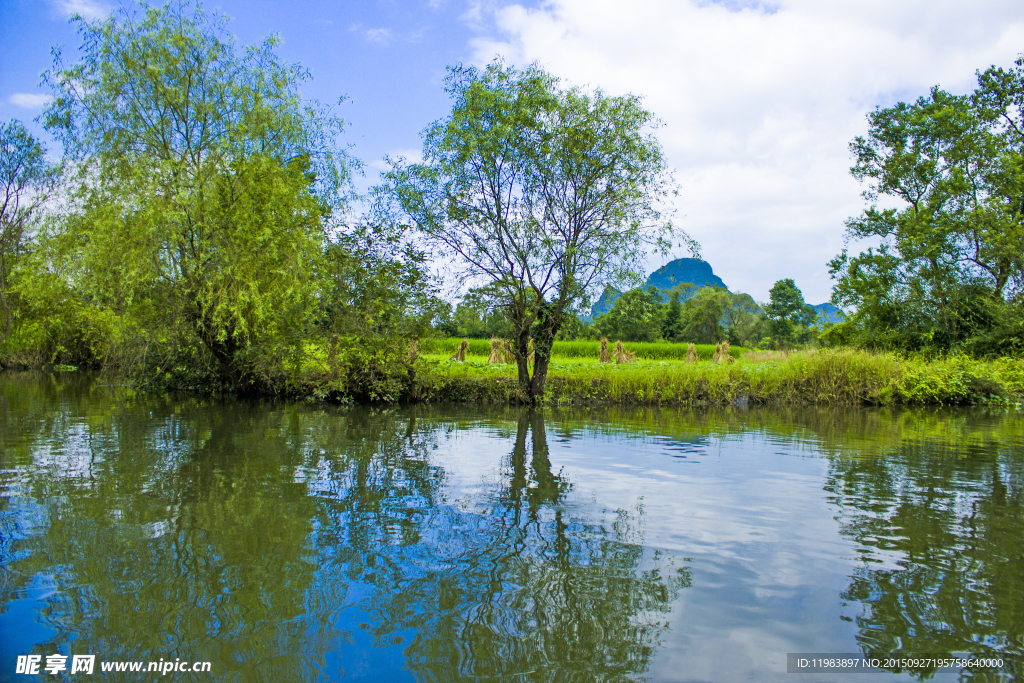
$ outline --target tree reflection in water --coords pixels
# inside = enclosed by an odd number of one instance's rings
[[[644,547],[638,512],[606,515],[565,501],[570,484],[552,471],[542,413],[526,411],[514,416],[515,440],[498,484],[478,501],[449,500],[445,472],[431,456],[449,423],[443,419],[413,420],[394,412],[310,409],[301,406],[165,399],[99,391],[89,384],[56,386],[35,379],[18,382],[7,376],[0,384],[4,496],[0,498],[2,606],[29,599],[31,585],[46,584],[35,618],[53,630],[47,642],[34,642],[15,654],[92,653],[105,660],[209,659],[219,680],[318,680],[352,676],[359,632],[400,657],[407,675],[420,680],[490,679],[514,675],[514,680],[625,680],[644,674],[665,627],[672,600],[690,580],[686,568],[673,565],[673,558]]]
[[[1021,543],[1024,538],[1024,460],[1001,442],[957,444],[953,439],[906,440],[894,450],[872,456],[832,458],[826,488],[840,511],[841,532],[854,541],[862,560],[841,598],[860,606],[852,616],[859,629],[857,637],[865,655],[965,653],[984,658],[1002,657],[1008,668],[1003,677],[983,672],[964,673],[977,680],[1020,680],[1024,671],[1024,562]],[[911,670],[918,677],[933,673],[930,667]]]
[[[369,545],[351,544],[357,554],[340,562],[337,569],[352,580],[370,582],[376,589],[359,604],[372,618],[372,628],[378,643],[392,642],[396,633],[414,632],[405,650],[406,663],[418,680],[485,680],[516,676],[521,680],[631,680],[647,671],[676,593],[690,582],[687,568],[673,566],[671,557],[644,548],[635,516],[620,511],[609,526],[570,516],[561,503],[569,484],[552,472],[542,414],[530,411],[520,414],[503,484],[491,493],[485,504],[465,511],[454,506],[415,509],[425,517],[417,544],[386,543],[382,533]],[[351,537],[350,527],[384,529],[409,516],[409,497],[392,500],[386,511],[370,525],[358,517],[351,497],[334,501],[332,512],[340,538]],[[385,488],[365,481],[347,493]]]

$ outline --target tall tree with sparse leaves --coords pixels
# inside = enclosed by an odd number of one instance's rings
[[[634,95],[615,97],[561,86],[558,80],[535,65],[520,70],[495,61],[485,68],[458,67],[450,69],[446,88],[455,102],[450,115],[425,129],[422,163],[395,162],[378,192],[381,209],[419,231],[465,280],[493,284],[501,293],[501,304],[513,329],[513,349],[517,358],[519,383],[525,400],[539,400],[543,394],[553,342],[567,317],[595,285],[611,280],[637,279],[647,249],[680,235],[664,217],[661,202],[673,188],[661,148],[652,131],[656,121]],[[527,364],[531,339],[536,353],[532,377]]]

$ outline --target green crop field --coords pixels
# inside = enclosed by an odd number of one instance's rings
[[[582,401],[625,404],[660,404],[725,403],[744,399],[756,403],[796,403],[947,404],[983,403],[1017,407],[1024,398],[1024,359],[975,360],[963,357],[927,358],[841,349],[787,353],[747,352],[731,363],[689,362],[676,358],[664,360],[640,359],[627,364],[599,363],[596,356],[557,356],[550,363],[547,401],[556,403]],[[453,361],[445,348],[443,353],[420,354],[418,376],[427,393],[443,400],[516,401],[515,364],[487,364],[485,352],[469,353],[465,362]],[[673,345],[633,344],[626,347],[639,353],[644,348]],[[458,340],[445,340],[454,353]]]
[[[629,342],[623,344],[627,351],[635,353],[637,360],[685,360],[689,344],[662,342]],[[552,359],[556,361],[572,359],[592,359],[596,362],[599,358],[600,342],[595,340],[585,341],[555,341],[553,348]],[[452,357],[463,340],[459,338],[425,340],[420,344],[420,352],[424,354]],[[467,360],[476,357],[488,358],[490,352],[490,339],[470,339],[467,354]],[[698,360],[711,360],[715,350],[715,345],[696,345]],[[734,358],[739,358],[749,350],[738,347],[730,347],[730,355]],[[609,343],[609,350],[613,349],[615,343],[612,339]]]

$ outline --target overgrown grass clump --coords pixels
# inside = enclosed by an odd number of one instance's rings
[[[545,402],[557,404],[591,404],[707,405],[746,402],[757,404],[914,404],[918,405],[1019,404],[1024,398],[1024,359],[976,360],[964,357],[937,359],[911,358],[847,349],[778,354],[751,354],[731,364],[689,363],[673,360],[640,360],[630,364],[616,365],[570,357],[551,361]],[[513,364],[489,364],[470,356],[465,363],[427,358],[420,363],[416,393],[421,400],[462,400],[500,402],[520,400]]]

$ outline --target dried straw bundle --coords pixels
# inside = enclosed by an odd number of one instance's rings
[[[466,358],[466,354],[469,344],[467,339],[463,339],[455,354],[449,360],[455,360],[460,362],[464,362]]]
[[[606,337],[602,337],[600,345],[600,351],[599,362],[603,363],[607,363],[611,361],[611,356],[608,349],[608,341]]]
[[[491,339],[491,349],[489,357],[487,361],[489,363],[507,364],[512,363],[514,359],[510,345],[507,341],[495,337]]]
[[[624,349],[621,341],[617,341],[616,344],[614,354],[617,364],[631,363],[635,358],[636,354],[633,352],[629,352]]]
[[[729,345],[728,341],[724,341],[720,344],[716,345],[716,349],[713,360],[714,363],[728,364],[733,360],[729,352]]]
[[[411,361],[415,361],[418,357],[418,343],[416,339],[410,339],[408,345],[407,356],[407,360]]]
[[[686,363],[697,363],[698,357],[696,349],[694,344],[690,342],[688,349],[686,357]]]

